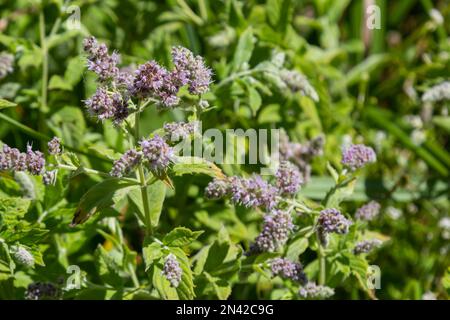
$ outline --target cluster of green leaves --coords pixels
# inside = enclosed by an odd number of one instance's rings
[[[144,237],[138,217],[144,214],[140,186],[127,182],[85,174],[89,167],[108,172],[112,161],[128,147],[127,140],[108,123],[98,123],[85,116],[81,102],[95,91],[94,76],[86,72],[80,44],[84,36],[93,34],[121,52],[124,65],[136,65],[151,58],[166,64],[170,61],[170,46],[180,44],[203,56],[214,71],[215,87],[204,98],[210,101],[211,111],[202,115],[204,128],[285,128],[294,140],[303,141],[322,133],[326,135],[325,157],[314,160],[312,181],[300,192],[302,199],[323,200],[336,183],[331,167],[339,167],[341,142],[349,138],[375,146],[379,162],[348,190],[341,190],[327,199],[349,213],[368,199],[376,198],[383,204],[382,217],[370,226],[380,234],[362,234],[368,237],[392,238],[372,259],[382,269],[382,288],[374,293],[380,298],[421,298],[426,291],[433,291],[443,298],[449,295],[448,243],[438,222],[450,211],[448,198],[450,162],[448,150],[449,117],[448,104],[425,106],[419,97],[432,86],[448,79],[450,48],[448,41],[450,10],[445,0],[433,3],[447,23],[440,24],[429,15],[433,4],[430,0],[376,1],[381,10],[381,29],[364,30],[364,1],[313,0],[300,2],[289,0],[245,1],[171,0],[154,2],[133,0],[119,1],[7,0],[0,3],[0,49],[15,55],[15,72],[0,82],[0,140],[24,150],[27,141],[33,140],[36,147],[44,147],[50,135],[61,137],[67,150],[78,153],[63,162],[77,170],[70,174],[61,172],[54,187],[44,188],[40,180],[24,175],[1,174],[0,179],[0,292],[1,298],[22,298],[27,285],[34,281],[58,281],[70,265],[79,265],[85,276],[81,290],[67,292],[67,297],[100,299],[113,298],[292,298],[292,293],[269,275],[262,265],[273,256],[264,254],[253,261],[243,257],[242,252],[259,232],[261,220],[259,212],[205,201],[202,190],[216,169],[206,162],[188,166],[180,162],[173,167],[173,190],[160,181],[146,189],[151,202],[151,222],[161,236],[158,242]],[[364,287],[368,261],[350,254],[351,244],[360,239],[362,226],[354,225],[346,237],[331,239],[327,261],[327,284],[337,287],[336,298],[361,298],[373,294]],[[316,278],[318,271],[315,237],[307,227],[312,222],[299,219],[297,224],[306,226],[295,234],[284,252],[286,257],[302,260],[309,278]],[[295,69],[306,75],[317,92],[319,101],[280,89],[279,68]],[[161,127],[164,122],[187,118],[182,110],[161,113],[149,108],[141,117],[141,130],[146,135]],[[182,264],[183,278],[179,289],[174,289],[160,276],[163,258],[169,253],[174,254]],[[36,262],[32,270],[16,264],[9,253],[10,246],[22,245],[31,252]],[[69,30],[65,24],[70,15],[65,9],[68,3],[81,8],[81,29]],[[240,175],[259,169],[252,166],[223,165],[225,175]],[[69,228],[75,212],[84,219],[99,211],[81,227]],[[421,125],[417,126],[410,118],[421,114]],[[417,142],[417,132],[426,138]],[[401,215],[389,215],[393,209]]]

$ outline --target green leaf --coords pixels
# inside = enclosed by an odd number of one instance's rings
[[[335,182],[336,183],[337,183],[339,179],[339,175],[335,168],[332,166],[330,162],[327,162],[327,169],[330,174]]]
[[[149,245],[144,246],[143,251],[143,255],[146,268],[145,270],[148,271],[155,261],[160,259],[163,255],[163,253],[162,248],[160,244],[156,242],[154,242]]]
[[[73,89],[72,85],[59,75],[53,75],[50,79],[48,87],[49,90],[63,90],[70,91]]]
[[[253,87],[249,85],[247,86],[248,92],[248,97],[249,105],[253,115],[254,116],[256,115],[262,104],[262,99],[258,91]]]
[[[204,159],[204,158],[183,156],[184,157],[177,157],[175,163],[172,168],[173,173],[178,176],[189,174],[204,174],[208,175],[212,177],[221,178],[225,178],[220,168],[218,168],[215,164]]]
[[[252,28],[248,27],[240,36],[234,55],[232,66],[232,73],[240,70],[244,64],[249,62],[250,58],[251,58],[254,47],[254,40]]]
[[[290,244],[289,245],[286,252],[286,258],[287,258],[293,261],[297,261],[299,256],[308,248],[308,244],[309,244],[308,238],[300,237],[294,241]]]
[[[331,189],[328,193],[323,202],[324,206],[328,208],[338,208],[341,202],[345,199],[352,195],[353,192],[355,187],[356,181],[356,179],[352,179],[348,181]]]
[[[193,231],[187,228],[183,227],[177,227],[167,234],[162,240],[165,245],[172,247],[182,247],[188,245],[197,239],[203,232],[204,231]]]
[[[0,110],[3,109],[13,107],[14,107],[18,104],[16,104],[7,100],[3,99],[0,98]]]
[[[89,219],[94,214],[102,210],[103,209],[111,207],[114,203],[115,198],[118,194],[120,192],[124,193],[126,188],[132,187],[138,183],[121,180],[122,179],[111,178],[112,179],[107,179],[97,184],[87,191],[81,198],[71,224],[73,226],[83,223]]]
[[[117,289],[123,286],[123,280],[120,274],[120,266],[118,262],[120,259],[120,257],[114,255],[115,252],[107,252],[100,244],[96,251],[96,265],[98,272],[100,276],[104,282],[113,286]]]
[[[64,76],[64,80],[73,87],[74,86],[82,79],[85,68],[86,62],[84,58],[80,56],[78,56],[69,60]]]
[[[1,222],[0,226],[5,225],[7,226],[17,222],[18,220],[22,219],[27,212],[30,205],[30,200],[17,197],[11,197],[7,198],[0,198],[0,212]]]
[[[164,202],[166,194],[166,186],[163,182],[158,180],[154,183],[146,187],[148,196],[149,204],[150,217],[152,222],[152,226],[155,227],[158,225]],[[130,200],[134,207],[138,212],[139,218],[140,216],[142,220],[144,216],[145,218],[145,213],[143,205],[142,195],[140,186],[136,186],[128,190],[128,196]],[[145,220],[141,222],[145,224]]]
[[[450,117],[448,116],[437,116],[433,117],[433,123],[450,133]]]

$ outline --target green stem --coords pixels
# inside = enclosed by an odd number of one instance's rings
[[[18,129],[32,137],[47,142],[52,139],[46,135],[39,132],[17,121],[2,113],[0,113],[0,118],[8,123],[14,127]],[[107,159],[81,150],[73,147],[62,144],[63,148],[68,150],[80,154],[84,155],[90,158],[94,158],[101,161],[110,163],[111,161]]]
[[[321,285],[325,285],[326,279],[326,265],[325,252],[324,252],[319,233],[319,231],[316,231],[317,242],[318,246],[318,253],[319,267],[319,271],[318,284]]]
[[[47,40],[45,32],[45,20],[44,13],[42,7],[39,18],[40,41],[42,60],[42,69],[41,98],[41,102],[39,111],[39,120],[38,125],[39,131],[43,132],[45,129],[45,114],[48,110],[47,102],[48,86],[48,55]]]
[[[149,202],[147,191],[147,183],[142,163],[140,163],[138,167],[137,178],[139,179],[141,186],[141,193],[143,204],[145,219],[146,230],[147,236],[151,236],[153,233],[151,217],[150,215]],[[138,105],[138,110],[135,116],[135,143],[137,144],[139,140],[140,136],[140,128],[139,121],[140,123],[141,102]]]

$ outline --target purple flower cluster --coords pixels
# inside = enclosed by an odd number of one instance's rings
[[[45,171],[42,176],[43,181],[44,185],[48,186],[50,185],[54,185],[56,182],[57,175],[58,171],[56,170],[52,170],[48,171]]]
[[[169,71],[154,61],[150,61],[140,66],[136,71],[133,86],[133,94],[134,94],[142,98],[154,98],[160,101],[163,106],[168,107],[173,107],[179,103],[178,92],[181,86],[176,79],[172,77]]]
[[[55,300],[60,298],[60,290],[54,285],[50,283],[35,282],[30,284],[29,284],[27,289],[25,293],[25,299],[28,300]]]
[[[107,46],[103,43],[99,44],[95,38],[91,36],[85,39],[83,43],[84,49],[88,56],[88,69],[96,73],[102,83],[113,79],[117,77],[119,73],[118,63],[120,62],[120,56],[116,53],[108,54],[108,50]]]
[[[153,138],[141,141],[140,144],[144,158],[149,162],[150,169],[155,172],[161,172],[166,170],[169,165],[173,160],[174,154],[173,148],[168,145],[165,140],[158,135],[155,135]]]
[[[32,151],[31,145],[27,145],[27,153],[21,153],[17,148],[11,148],[5,144],[3,148],[2,152],[0,152],[0,170],[27,171],[31,174],[35,175],[39,175],[43,173],[45,169],[45,160],[43,154],[39,151]]]
[[[366,221],[370,221],[374,219],[378,216],[380,212],[381,206],[378,202],[371,200],[373,201],[371,201],[365,205],[364,205],[357,210],[355,214],[355,218],[361,220]]]
[[[185,48],[179,46],[172,48],[172,57],[175,68],[171,75],[182,85],[188,85],[189,92],[194,95],[200,95],[207,92],[209,90],[209,86],[211,82],[212,73],[210,69],[206,67],[203,58],[199,56],[194,56],[192,52]]]
[[[297,193],[300,188],[300,185],[304,182],[301,174],[298,168],[294,165],[288,161],[284,161],[280,163],[279,168],[276,173],[276,183],[279,190],[281,194],[288,195],[293,195]]]
[[[184,139],[185,139],[193,134],[197,131],[199,126],[199,122],[198,121],[194,121],[192,122],[173,122],[164,124],[164,131],[166,132],[166,136],[167,140],[174,142]]]
[[[348,229],[352,222],[344,217],[338,209],[332,208],[328,208],[330,209],[325,209],[321,211],[319,216],[318,223],[320,231],[326,233],[332,233],[343,234],[348,233]]]
[[[278,192],[275,186],[270,185],[267,181],[263,180],[261,176],[257,175],[253,175],[251,178],[231,177],[230,180],[230,193],[232,202],[248,207],[263,207],[267,209],[272,209],[277,203],[276,196]]]
[[[288,136],[283,130],[280,136],[280,146],[279,144],[280,157],[282,161],[289,161],[295,164],[298,168],[302,176],[303,184],[309,180],[311,173],[311,167],[310,163],[315,156],[322,154],[325,140],[323,136],[319,136],[303,144],[298,143],[290,141]]]
[[[278,189],[267,182],[260,176],[256,174],[248,178],[244,178],[235,176],[225,179],[215,179],[209,183],[205,190],[206,197],[212,199],[218,199],[229,195],[233,203],[247,207],[262,207],[267,209],[271,209],[275,207],[277,203],[276,197],[278,193]]]
[[[291,232],[293,228],[292,217],[288,212],[279,210],[275,210],[268,214],[264,218],[263,229],[261,233],[259,234],[250,248],[249,254],[259,253],[264,252],[273,252],[277,250],[286,243]]]
[[[114,162],[112,170],[110,172],[111,176],[119,178],[128,175],[140,162],[142,158],[142,153],[134,149],[130,149],[123,154],[119,159]]]
[[[334,289],[333,289],[329,287],[320,285],[316,285],[314,282],[308,282],[308,283],[299,289],[299,296],[305,299],[325,299],[330,297],[334,295]]]
[[[61,153],[62,152],[61,147],[61,140],[57,137],[53,137],[48,143],[48,150],[51,155],[57,155]]]
[[[115,92],[114,93],[108,92],[107,88],[99,87],[93,96],[85,101],[85,104],[89,113],[93,116],[96,116],[99,120],[103,121],[107,119],[112,119],[116,125],[125,119],[128,115],[128,104],[119,93]]]
[[[272,274],[274,276],[279,276],[285,279],[289,279],[296,282],[302,283],[306,283],[307,279],[302,266],[300,263],[296,263],[284,258],[275,258],[270,263]]]
[[[0,79],[4,78],[8,74],[13,72],[13,68],[14,56],[8,53],[4,52],[0,52]]]
[[[172,50],[172,59],[175,67],[171,72],[154,61],[150,61],[140,66],[136,72],[133,85],[133,93],[142,98],[151,97],[157,99],[165,107],[173,107],[179,103],[178,93],[181,87],[187,85],[190,93],[195,95],[199,95],[208,91],[211,80],[211,70],[205,66],[203,58],[199,56],[194,56],[192,52],[185,48],[181,47],[174,47]]]
[[[383,242],[377,239],[370,239],[368,240],[364,240],[356,244],[353,250],[353,253],[356,255],[364,253],[368,253],[374,249],[379,247],[382,243]]]
[[[128,104],[130,90],[133,80],[133,75],[128,71],[122,71],[117,67],[121,57],[116,53],[108,54],[108,47],[104,44],[99,44],[94,37],[89,37],[84,40],[84,49],[88,56],[88,69],[96,73],[101,86],[97,90],[93,96],[85,101],[88,112],[102,121],[109,119],[113,120],[114,124],[118,125],[129,115]]]
[[[177,288],[180,283],[182,275],[182,270],[179,263],[176,258],[173,254],[169,254],[166,258],[163,268],[162,273],[170,283],[172,287]]]
[[[205,189],[205,196],[210,199],[220,199],[228,195],[229,195],[230,189],[229,181],[226,179],[222,179],[214,178],[207,186]]]
[[[360,168],[369,163],[374,163],[376,160],[376,155],[374,150],[370,147],[360,144],[352,145],[345,149],[342,154],[342,164],[348,168],[353,171]]]

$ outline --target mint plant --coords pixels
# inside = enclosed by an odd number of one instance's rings
[[[201,57],[182,47],[173,47],[172,52],[173,69],[166,68],[153,61],[146,62],[133,72],[119,68],[120,56],[117,52],[109,53],[108,48],[93,37],[84,40],[88,69],[97,75],[98,86],[96,92],[84,102],[88,114],[98,122],[111,121],[128,142],[128,149],[114,160],[108,173],[84,167],[77,155],[65,151],[58,136],[48,142],[49,161],[45,160],[43,152],[33,150],[29,144],[25,153],[5,145],[0,155],[1,170],[18,173],[23,172],[42,177],[42,182],[50,188],[57,183],[60,171],[70,171],[69,178],[81,173],[96,175],[103,179],[81,198],[71,223],[72,228],[81,225],[98,213],[127,198],[140,225],[146,230],[141,249],[148,280],[141,284],[137,278],[133,258],[136,254],[129,251],[124,243],[118,223],[113,223],[115,235],[104,235],[115,243],[137,290],[143,290],[146,294],[165,299],[190,299],[204,296],[211,285],[218,298],[225,298],[226,294],[218,289],[218,280],[231,288],[235,277],[241,277],[252,270],[267,278],[278,277],[282,279],[287,290],[283,297],[293,299],[330,297],[334,290],[327,286],[327,267],[342,259],[354,261],[364,267],[368,262],[359,256],[369,252],[379,244],[380,240],[371,238],[357,244],[356,240],[363,237],[363,229],[337,209],[345,193],[351,192],[359,169],[376,160],[374,149],[363,145],[352,145],[343,151],[342,168],[339,173],[330,164],[328,168],[336,183],[321,204],[300,198],[301,188],[310,178],[309,160],[320,153],[325,138],[320,137],[305,145],[291,142],[285,133],[280,147],[282,160],[274,176],[267,180],[257,174],[246,177],[224,175],[216,165],[204,159],[187,158],[176,153],[175,142],[188,140],[198,134],[198,122],[206,104],[203,95],[207,93],[212,82],[212,72]],[[166,188],[174,188],[171,176],[178,173],[206,173],[214,177],[205,190],[205,198],[217,200],[227,198],[234,205],[258,210],[262,220],[261,231],[248,247],[232,244],[225,229],[221,230],[217,241],[205,253],[206,246],[191,257],[184,249],[190,245],[202,234],[202,230],[193,231],[181,226],[163,234],[158,231]],[[142,136],[139,127],[140,114],[147,108],[155,107],[161,110],[178,106],[187,97],[191,100],[183,107],[191,113],[189,122],[168,123],[148,136]],[[20,264],[33,267],[35,257],[20,244],[3,240],[4,249]],[[304,95],[314,91],[301,76],[283,71],[280,77],[295,91],[302,90]],[[317,253],[317,269],[304,270],[299,255],[309,248]],[[112,256],[100,248],[99,255],[107,274],[119,267]],[[355,218],[370,220],[379,208],[376,203],[371,203],[356,212]],[[344,277],[354,272],[364,286],[365,269],[353,270],[348,264]],[[225,266],[237,275],[230,278],[216,277]],[[228,259],[211,269],[210,259]],[[228,253],[215,252],[216,245],[228,247]],[[203,287],[203,291],[196,292],[196,287]],[[121,277],[119,272],[113,277]]]
[[[391,1],[380,6],[380,29],[368,29],[368,4],[363,1],[314,0],[301,2],[287,0],[247,1],[128,1],[80,2],[43,0],[10,2],[0,5],[0,182],[0,299],[291,299],[439,299],[448,297],[449,204],[447,195],[450,164],[448,151],[449,51],[447,22],[449,14],[442,2],[418,1],[406,6]]]

